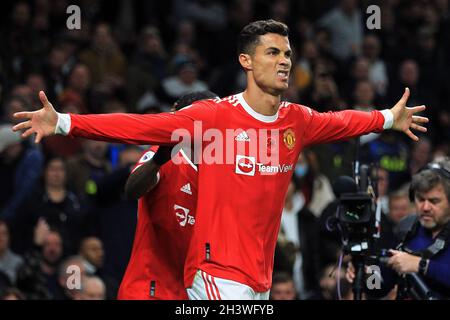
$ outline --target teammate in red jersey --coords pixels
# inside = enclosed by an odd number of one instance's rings
[[[136,165],[126,183],[125,191],[130,197],[138,199],[138,218],[131,256],[118,293],[118,300],[136,299],[141,300],[177,300],[188,299],[183,281],[183,274],[184,264],[195,220],[195,212],[197,200],[197,168],[181,149],[175,156],[175,160],[170,162],[172,147],[160,147],[154,146],[144,152],[140,160]],[[175,111],[183,108],[198,100],[218,98],[214,93],[206,91],[187,94],[178,99],[172,109]],[[176,166],[174,162],[181,163]]]
[[[281,93],[288,88],[289,73],[291,68],[291,49],[289,43],[287,25],[271,20],[252,22],[241,31],[239,43],[239,61],[247,76],[247,87],[244,92],[224,99],[202,101],[173,114],[147,115],[114,114],[104,115],[67,115],[57,114],[43,92],[39,93],[44,107],[38,111],[17,113],[16,117],[27,120],[15,126],[14,130],[25,130],[23,137],[36,133],[36,142],[49,135],[57,133],[94,139],[140,144],[151,143],[160,145],[175,144],[182,140],[183,144],[191,139],[199,162],[198,195],[196,222],[185,265],[185,284],[190,299],[267,299],[271,285],[274,252],[285,194],[298,156],[302,149],[309,145],[345,139],[390,128],[404,132],[414,140],[418,139],[410,130],[427,131],[423,125],[428,119],[414,114],[425,110],[425,106],[406,108],[409,92],[408,88],[396,105],[389,110],[366,112],[348,110],[339,112],[319,113],[305,106],[281,101]]]

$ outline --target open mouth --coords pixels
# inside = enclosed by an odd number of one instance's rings
[[[289,71],[285,70],[279,70],[277,73],[278,78],[283,81],[287,81],[289,76]]]

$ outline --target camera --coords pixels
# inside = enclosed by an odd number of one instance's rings
[[[342,194],[339,200],[338,214],[337,218],[342,230],[343,248],[345,254],[364,254],[370,250],[372,240],[370,236],[372,227],[373,207],[372,199],[369,195],[361,193],[354,193],[352,194]]]
[[[337,230],[341,239],[343,255],[350,255],[352,262],[355,267],[356,276],[353,285],[354,298],[357,300],[361,299],[365,274],[364,271],[364,266],[374,264],[373,260],[377,260],[376,243],[380,236],[380,229],[381,211],[377,210],[375,193],[376,189],[376,177],[372,177],[370,173],[376,171],[374,167],[363,164],[361,166],[357,160],[354,165],[354,178],[347,176],[342,176],[337,179],[334,184],[334,190],[338,199],[338,204],[335,216],[333,219],[334,225],[333,229]]]
[[[379,236],[379,219],[376,218],[376,202],[374,190],[377,188],[373,184],[374,179],[370,178],[369,172],[373,171],[373,168],[366,165],[361,165],[355,172],[355,179],[347,176],[339,177],[335,183],[335,187],[339,202],[336,214],[335,221],[341,237],[344,254],[349,254],[353,256],[358,256],[365,257],[373,253],[373,244]]]
[[[339,202],[334,220],[334,224],[340,235],[342,244],[343,255],[350,255],[355,269],[355,279],[353,283],[354,300],[360,300],[364,291],[365,277],[365,266],[386,264],[391,256],[389,250],[378,247],[381,234],[381,209],[376,202],[376,187],[377,177],[370,174],[377,171],[375,166],[361,165],[355,161],[354,179],[348,176],[340,176],[335,183],[335,191]],[[429,289],[418,274],[412,273],[403,276],[399,288],[397,299],[411,298],[421,300],[437,300],[437,295]]]

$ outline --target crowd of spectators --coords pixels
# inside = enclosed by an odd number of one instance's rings
[[[379,164],[378,201],[386,218],[387,229],[393,229],[401,218],[414,212],[405,193],[412,175],[431,160],[450,155],[450,4],[448,0],[388,0],[384,1],[328,0],[315,1],[299,0],[173,0],[169,1],[83,0],[31,0],[0,3],[1,24],[0,51],[0,299],[114,299],[130,255],[136,220],[136,201],[125,197],[124,186],[131,167],[139,158],[142,148],[56,136],[47,138],[39,146],[11,131],[14,112],[39,108],[38,92],[43,89],[58,112],[85,113],[109,113],[116,112],[155,113],[165,111],[181,94],[208,89],[222,97],[242,91],[245,87],[245,76],[236,59],[236,36],[243,26],[254,20],[271,18],[287,23],[290,28],[290,42],[294,55],[289,89],[283,98],[323,112],[346,109],[373,110],[394,106],[406,86],[411,89],[410,105],[427,105],[428,131],[418,144],[393,131],[361,137],[361,161]],[[351,175],[355,140],[318,146],[307,150],[299,158],[286,200],[275,258],[274,289],[271,298],[316,299],[337,299],[335,261],[341,252],[338,238],[325,229],[326,217],[333,213],[337,202],[331,184],[341,174]],[[68,30],[66,8],[75,3],[81,8],[81,29]],[[380,29],[368,29],[366,7],[374,4],[380,6]],[[68,286],[71,282],[68,266],[75,266],[82,275],[82,282],[72,291]],[[351,291],[341,272],[341,297],[351,299]]]

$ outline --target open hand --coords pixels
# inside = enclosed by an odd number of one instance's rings
[[[57,123],[58,118],[57,113],[50,102],[48,100],[44,92],[40,90],[39,97],[43,106],[40,110],[29,112],[26,111],[22,112],[18,112],[14,114],[14,117],[18,119],[23,119],[24,121],[18,124],[13,127],[13,131],[25,130],[22,134],[23,139],[24,138],[28,137],[36,132],[35,143],[39,143],[43,137],[49,136],[55,134],[55,130]]]
[[[404,132],[414,141],[418,141],[419,139],[410,129],[416,130],[422,132],[426,132],[427,130],[422,124],[426,123],[430,120],[426,117],[418,116],[414,115],[423,111],[427,108],[424,105],[412,107],[410,108],[405,106],[410,95],[410,91],[407,87],[402,97],[393,108],[390,109],[394,116],[394,121],[392,129]]]

